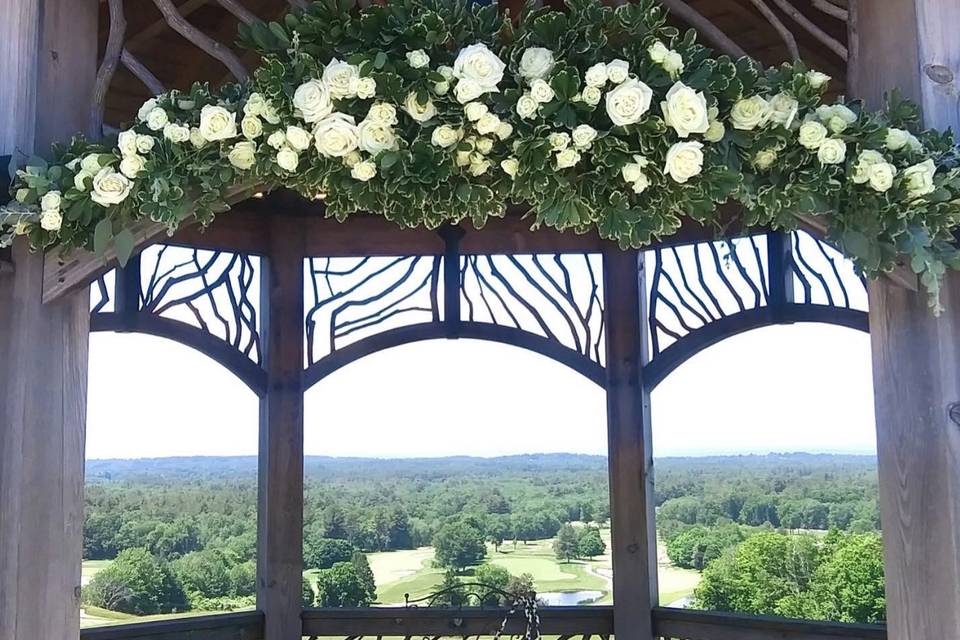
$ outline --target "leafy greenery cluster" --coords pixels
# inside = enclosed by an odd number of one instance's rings
[[[123,193],[123,180],[106,186],[106,205],[93,200],[95,173],[119,166],[124,156],[114,138],[96,144],[78,138],[54,149],[52,163],[31,159],[12,184],[15,202],[4,210],[5,240],[24,233],[37,249],[57,245],[101,250],[114,245],[122,261],[133,248],[132,226],[146,218],[175,229],[192,218],[205,225],[242,195],[283,187],[326,200],[326,214],[342,219],[357,212],[374,212],[405,226],[434,226],[469,219],[479,227],[491,216],[503,216],[509,202],[529,209],[532,224],[579,232],[594,230],[626,247],[637,247],[676,232],[686,218],[720,226],[719,206],[731,200],[743,206],[740,224],[792,229],[801,217],[823,216],[831,238],[870,276],[892,269],[898,255],[905,254],[936,305],[939,283],[947,267],[960,267],[952,232],[960,216],[960,174],[952,135],[919,129],[916,106],[893,98],[884,112],[867,112],[857,103],[846,104],[839,120],[820,104],[826,80],[798,64],[763,70],[754,60],[712,56],[691,31],[682,34],[666,22],[666,12],[656,0],[642,0],[612,8],[594,0],[568,0],[567,11],[527,8],[515,25],[493,5],[480,6],[456,0],[389,0],[357,10],[352,0],[322,0],[273,22],[242,26],[241,41],[261,55],[261,63],[251,82],[214,89],[202,84],[160,96],[150,107],[163,109],[162,120],[185,128],[163,135],[141,117],[130,130],[155,140],[135,163],[129,193]],[[334,100],[335,110],[360,122],[376,103],[396,107],[395,145],[359,158],[330,157],[312,148],[287,149],[280,161],[281,137],[269,137],[292,126],[310,128],[293,104],[297,88],[320,77],[334,58],[355,66],[360,78],[374,80],[376,90]],[[463,48],[481,43],[507,65],[501,82],[475,100],[506,125],[495,136],[476,133],[447,72]],[[600,99],[587,100],[592,66],[621,62],[653,92],[650,108],[636,121],[618,125]],[[678,83],[702,96],[711,113],[711,129],[683,136],[665,115],[661,102]],[[524,53],[533,48],[550,49],[553,62],[544,74],[547,97],[531,117],[517,114],[531,78],[520,73]],[[220,107],[240,118],[259,113],[258,122],[228,137],[206,140],[197,133],[204,107]],[[702,163],[690,179],[680,180],[668,169],[677,144],[702,140]],[[745,126],[734,112],[755,99],[779,99],[789,112]],[[829,126],[831,154],[798,142],[797,126],[812,119]],[[596,135],[559,161],[559,148],[577,127],[589,127]],[[459,141],[450,147],[434,144],[432,134],[444,125],[458,132]],[[887,177],[867,183],[864,172],[879,161]],[[436,112],[423,122],[410,114],[429,105]],[[664,51],[674,56],[669,66],[661,59]],[[615,87],[602,82],[607,100]]]

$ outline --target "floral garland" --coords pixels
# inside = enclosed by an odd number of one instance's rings
[[[568,0],[568,10],[527,9],[515,25],[494,6],[467,5],[459,0],[392,0],[357,11],[340,0],[323,0],[276,23],[241,25],[241,42],[259,52],[262,61],[252,81],[212,90],[203,84],[148,99],[129,128],[100,144],[78,138],[54,151],[52,163],[33,158],[17,173],[11,189],[14,200],[0,212],[0,243],[25,234],[37,250],[55,245],[103,250],[114,245],[122,262],[133,249],[132,225],[145,218],[168,225],[171,232],[191,217],[207,225],[238,191],[287,187],[309,198],[325,198],[327,214],[341,219],[356,212],[376,212],[402,225],[433,227],[470,218],[477,227],[512,203],[528,206],[534,224],[584,232],[592,229],[626,247],[638,247],[676,232],[684,217],[718,225],[717,205],[733,200],[743,205],[742,224],[791,229],[803,216],[824,216],[832,239],[870,276],[893,268],[898,254],[906,254],[937,309],[939,284],[947,267],[960,267],[952,230],[960,221],[960,170],[952,136],[918,129],[917,107],[893,97],[884,112],[869,113],[857,103],[821,104],[829,77],[798,64],[763,70],[751,59],[712,58],[691,32],[683,34],[666,23],[666,11],[654,0],[608,7],[595,0]]]

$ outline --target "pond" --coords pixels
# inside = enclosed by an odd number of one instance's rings
[[[545,602],[549,606],[575,606],[584,603],[592,602],[598,599],[603,595],[603,591],[589,590],[582,590],[578,591],[548,592],[542,593],[538,593],[537,597]]]

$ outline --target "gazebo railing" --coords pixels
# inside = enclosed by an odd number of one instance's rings
[[[354,640],[383,637],[413,638],[418,637],[493,637],[504,620],[504,609],[391,608],[380,607],[361,609],[307,609],[302,614],[303,634],[304,638],[341,638]],[[655,608],[653,612],[654,631],[661,640],[829,640],[888,640],[884,626],[811,621],[669,608]],[[263,614],[259,612],[243,612],[82,629],[79,640],[261,640],[263,636]],[[540,632],[543,637],[584,640],[596,639],[609,640],[613,635],[613,606],[581,606],[577,607],[545,607],[540,609]],[[502,637],[522,637],[526,629],[522,615],[509,618]]]

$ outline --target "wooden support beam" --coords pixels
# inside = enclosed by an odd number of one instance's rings
[[[926,295],[879,280],[869,284],[881,515],[884,540],[888,635],[899,640],[937,640],[960,637],[960,412],[957,408],[960,401],[960,274],[948,273],[942,294],[945,312],[936,319],[927,307]],[[857,35],[858,47],[850,73],[852,94],[865,98],[869,107],[879,107],[884,93],[898,86],[904,95],[920,101],[926,126],[960,128],[957,75],[960,71],[960,41],[956,38],[955,25],[960,23],[960,4],[953,0],[887,0],[881,3],[858,0],[851,8],[851,27]]]
[[[652,609],[658,602],[655,522],[654,517],[653,468],[649,405],[649,394],[642,381],[642,367],[645,351],[645,292],[641,259],[639,252],[610,250],[604,254],[604,302],[607,374],[607,409],[611,518],[611,551],[613,571],[614,632],[618,640],[653,640]]]
[[[270,221],[270,251],[262,262],[262,279],[261,332],[267,376],[267,388],[260,405],[257,583],[257,606],[265,615],[264,640],[300,640],[302,603],[303,457],[304,270],[303,259],[303,235],[295,219],[278,214]]]
[[[41,303],[44,258],[19,241],[12,254],[13,274],[0,276],[0,640],[74,640],[79,628],[80,563],[82,552],[84,451],[89,310],[89,291],[82,286],[50,307]],[[89,106],[92,101],[97,55],[97,3],[91,0],[5,0],[0,33],[0,154],[30,153],[82,130],[89,133]]]

